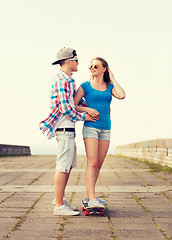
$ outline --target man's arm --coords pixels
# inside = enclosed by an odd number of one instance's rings
[[[70,95],[69,97],[70,91],[69,86],[67,81],[63,80],[64,81],[58,80],[60,81],[56,81],[55,85],[56,93],[57,93],[58,105],[59,111],[68,118],[72,120],[71,121],[75,122],[78,121],[94,121],[94,122],[99,118],[95,117],[91,117],[89,114],[81,113],[80,113],[73,108],[70,104],[69,99]]]
[[[86,118],[85,114],[82,114],[76,111],[71,105],[69,99],[70,98],[69,93],[70,95],[69,83],[63,79],[63,80],[60,79],[55,82],[55,88],[57,96],[58,102],[58,107],[60,112],[64,115],[72,120],[73,122],[78,121],[82,121],[86,119]]]

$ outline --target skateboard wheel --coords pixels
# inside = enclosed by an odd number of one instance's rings
[[[104,215],[104,211],[101,211],[100,214],[102,217]]]
[[[85,209],[83,205],[82,210],[83,212]]]
[[[85,211],[85,216],[88,216],[89,214],[89,212],[87,211]]]

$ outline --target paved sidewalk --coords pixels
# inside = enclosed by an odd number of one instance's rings
[[[155,240],[172,239],[172,175],[161,172],[151,172],[148,166],[143,163],[129,159],[120,157],[108,156],[103,166],[96,188],[97,196],[107,200],[107,204],[104,216],[95,215],[85,216],[82,210],[81,201],[84,195],[85,187],[85,174],[86,158],[83,156],[78,156],[78,161],[77,168],[72,171],[66,191],[66,197],[71,203],[71,205],[76,206],[81,213],[80,216],[70,217],[61,217],[53,215],[53,208],[52,201],[54,198],[54,192],[53,181],[56,156],[29,156],[25,157],[0,157],[0,239],[21,240],[53,240],[57,239],[86,240],[110,240],[114,239],[119,240],[146,240]]]

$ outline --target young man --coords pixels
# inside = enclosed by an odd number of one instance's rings
[[[54,211],[54,215],[77,215],[81,214],[77,211],[73,211],[77,209],[71,206],[65,198],[65,190],[69,177],[71,169],[76,166],[76,155],[75,132],[75,121],[96,121],[96,118],[93,118],[89,115],[84,113],[80,113],[75,110],[74,100],[73,98],[76,92],[76,87],[74,79],[72,77],[72,72],[78,71],[78,61],[75,49],[63,47],[57,54],[57,60],[52,65],[60,64],[62,70],[57,74],[53,80],[52,87],[50,92],[51,108],[51,112],[48,118],[40,123],[40,128],[43,132],[47,131],[47,135],[49,139],[50,139],[56,135],[57,143],[57,153],[56,170],[54,178],[55,194],[55,200],[53,201],[55,205]]]

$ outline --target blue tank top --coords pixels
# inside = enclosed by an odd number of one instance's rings
[[[87,103],[89,108],[92,108],[96,110],[100,113],[100,118],[96,122],[86,121],[84,122],[84,126],[96,128],[101,129],[110,130],[111,128],[111,121],[109,113],[111,100],[112,100],[112,89],[114,86],[112,83],[108,85],[107,89],[103,91],[100,91],[95,89],[91,86],[90,81],[87,81],[83,83],[82,82],[81,86],[85,94],[84,97]]]

